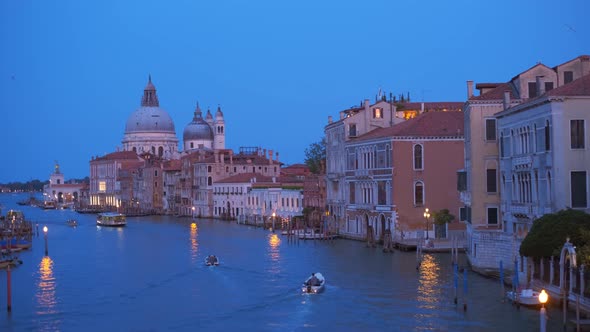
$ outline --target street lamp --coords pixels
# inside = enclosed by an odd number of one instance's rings
[[[48,243],[47,234],[48,230],[47,226],[44,226],[43,229],[44,234],[45,250],[45,256],[48,256]]]
[[[195,208],[196,207],[192,206],[192,218],[194,218],[195,212]]]
[[[429,209],[427,208],[426,207],[424,214],[423,214],[425,219],[426,229],[426,239],[429,239],[428,225],[428,221],[430,217]]]
[[[275,217],[276,215],[274,211],[272,214],[272,230],[274,233],[275,225]]]
[[[544,306],[548,299],[548,295],[544,289],[543,289],[539,295],[538,297],[539,301],[542,305],[542,307],[540,311],[540,331],[542,332],[546,332],[546,320],[547,322],[546,310],[545,306]]]

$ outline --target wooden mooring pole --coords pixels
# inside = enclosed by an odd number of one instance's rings
[[[11,263],[9,263],[7,267],[7,311],[10,312],[11,312],[11,271],[10,267]]]

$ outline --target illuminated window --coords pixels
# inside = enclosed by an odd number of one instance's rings
[[[104,192],[106,191],[106,182],[104,181],[99,181],[99,191]]]
[[[374,108],[373,111],[373,118],[379,119],[383,118],[383,110],[380,108]]]

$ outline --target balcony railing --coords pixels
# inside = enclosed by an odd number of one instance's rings
[[[532,156],[524,156],[520,157],[517,157],[512,159],[512,168],[515,169],[530,168],[532,165]]]

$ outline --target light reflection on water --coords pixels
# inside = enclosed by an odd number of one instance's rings
[[[37,314],[43,315],[46,314],[52,314],[56,312],[56,281],[53,274],[53,269],[54,261],[48,256],[42,257],[42,259],[38,266],[39,266],[37,286],[37,292],[36,296],[37,300]]]
[[[280,248],[281,240],[276,233],[271,233],[267,236],[268,242],[268,255],[270,258],[272,264],[269,272],[276,274],[280,273],[281,269],[280,258],[281,260],[280,252]]]
[[[198,227],[196,223],[192,222],[190,225],[190,252],[191,262],[194,263],[197,261],[198,246],[197,237],[198,231]]]

